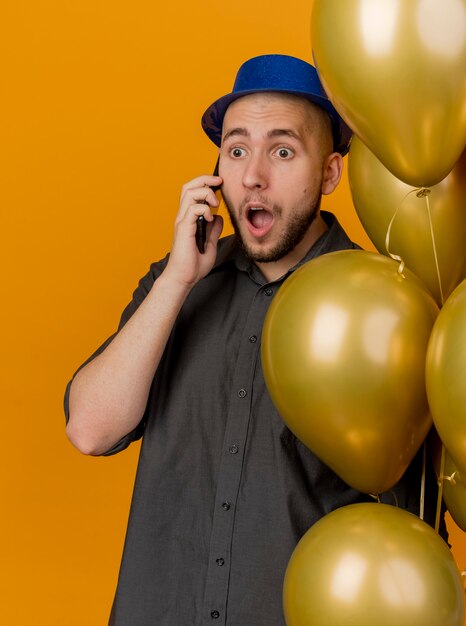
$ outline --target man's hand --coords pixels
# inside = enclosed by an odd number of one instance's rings
[[[170,277],[173,280],[189,288],[195,284],[211,270],[215,261],[217,248],[217,243],[223,227],[223,219],[219,216],[214,215],[213,211],[218,207],[219,203],[211,187],[220,185],[223,181],[219,176],[205,175],[194,179],[183,186],[181,195],[179,211],[175,223],[174,238],[169,261],[164,273],[166,278]],[[200,253],[196,244],[196,223],[199,216],[203,216],[208,223],[207,227],[205,249],[204,253]]]

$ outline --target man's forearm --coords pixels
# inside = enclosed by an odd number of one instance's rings
[[[71,386],[69,405],[70,409],[67,435],[75,446],[84,454],[100,454],[112,447],[115,443],[138,425],[144,413],[151,384],[177,316],[190,288],[174,280],[164,272],[157,280],[142,304],[123,328],[103,352],[78,372]]]
[[[110,449],[113,445],[137,426],[143,417],[152,381],[163,354],[168,339],[178,314],[187,296],[196,283],[208,274],[216,259],[217,244],[224,222],[219,216],[214,217],[210,208],[218,206],[218,201],[209,185],[217,185],[223,181],[219,176],[204,176],[196,178],[183,186],[178,214],[175,223],[175,234],[170,258],[166,267],[139,308],[104,351],[79,371],[71,385],[69,403],[68,437],[79,450],[88,454],[100,454]],[[197,219],[201,215],[208,221],[207,236],[204,253],[200,253],[195,240]]]

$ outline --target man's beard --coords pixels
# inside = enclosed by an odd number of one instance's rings
[[[319,193],[316,197],[311,199],[305,210],[298,213],[291,213],[289,220],[285,225],[285,230],[280,240],[274,247],[267,251],[261,252],[256,252],[242,239],[238,221],[231,209],[229,200],[224,196],[225,203],[227,207],[232,225],[239,244],[250,260],[261,263],[277,262],[294,250],[303,239],[319,212],[321,201],[321,194]],[[272,211],[275,217],[279,217],[283,214],[282,207],[276,204],[272,206]],[[263,199],[264,204],[269,204]]]

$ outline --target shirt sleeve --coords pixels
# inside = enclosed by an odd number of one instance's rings
[[[151,265],[149,271],[139,282],[138,286],[134,292],[131,302],[127,305],[122,314],[117,332],[110,336],[76,371],[66,387],[64,399],[64,408],[66,423],[69,421],[69,399],[71,387],[76,374],[85,366],[105,350],[139,307],[151,289],[154,283],[161,274],[167,265],[169,256],[167,255],[164,259]],[[117,453],[125,449],[134,441],[141,438],[144,432],[146,420],[146,414],[145,414],[135,429],[131,431],[100,456],[109,456]]]

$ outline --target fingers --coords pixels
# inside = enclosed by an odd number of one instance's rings
[[[223,182],[221,176],[209,175],[203,175],[193,179],[185,184],[182,188],[182,195],[186,191],[207,186],[211,187],[220,185]]]
[[[183,186],[182,190],[179,210],[175,222],[175,228],[172,254],[174,250],[178,254],[181,247],[185,251],[190,250],[192,253],[197,254],[196,236],[198,229],[197,221],[200,216],[204,217],[208,225],[213,223],[215,210],[220,203],[213,190],[209,185],[219,186],[222,180],[219,176],[213,176],[205,175],[196,178],[190,181]],[[206,240],[210,238],[211,227],[206,231]],[[221,224],[218,224],[214,232],[214,237],[218,239],[217,230]]]
[[[217,176],[209,176],[205,175],[192,180],[184,185],[182,189],[180,201],[180,207],[176,221],[182,220],[188,211],[192,211],[194,216],[204,215],[208,221],[212,221],[213,217],[210,211],[210,207],[216,208],[219,204],[214,192],[210,187],[221,185],[222,179]]]
[[[175,222],[174,237],[169,262],[166,270],[173,279],[184,284],[193,285],[210,271],[215,261],[217,248],[217,243],[223,228],[223,219],[219,216],[214,215],[215,210],[220,204],[213,191],[207,184],[218,185],[222,182],[222,178],[215,176],[202,176],[186,184],[182,191],[179,211]],[[198,216],[204,216],[207,223],[204,253],[199,252],[196,242],[197,220]]]

